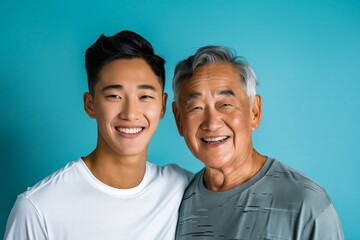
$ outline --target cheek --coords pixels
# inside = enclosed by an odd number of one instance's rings
[[[107,123],[111,122],[112,119],[116,117],[116,116],[119,112],[116,108],[105,104],[97,103],[99,104],[95,104],[95,115],[98,123],[106,124]]]
[[[97,104],[95,109],[95,113],[96,113],[98,117],[102,117],[104,116],[111,115],[112,110],[113,109],[105,104]]]
[[[161,117],[162,107],[161,105],[145,105],[142,110],[145,116],[149,119],[159,121]]]
[[[184,137],[190,141],[196,139],[196,134],[200,128],[201,123],[202,121],[199,117],[195,116],[196,117],[192,116],[191,117],[187,117],[183,118],[182,123],[182,128],[184,136]]]
[[[189,116],[185,116],[181,119],[183,120],[181,121],[183,129],[188,129],[194,126],[196,121],[196,118],[190,116],[189,118]]]
[[[246,128],[250,128],[250,115],[245,113],[244,115],[243,111],[235,111],[230,114],[226,115],[225,116],[226,120],[229,124],[231,126],[237,129]]]
[[[242,118],[237,117],[232,117],[234,118],[229,118],[227,122],[229,123],[229,127],[230,125],[236,133],[237,131],[238,130],[242,128],[240,127],[244,124],[243,120],[240,119]]]

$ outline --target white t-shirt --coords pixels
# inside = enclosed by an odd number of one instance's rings
[[[9,217],[5,233],[4,240],[44,240],[57,240],[61,239],[76,240],[151,239],[174,239],[179,207],[183,193],[191,178],[192,174],[176,165],[169,165],[162,167],[147,162],[145,175],[142,181],[137,187],[130,189],[117,189],[104,184],[94,177],[82,160],[78,159],[77,161],[69,163],[63,168],[43,180],[18,197]]]

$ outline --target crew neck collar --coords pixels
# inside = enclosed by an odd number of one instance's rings
[[[109,195],[111,195],[115,197],[129,198],[134,197],[143,191],[149,180],[149,164],[150,163],[146,162],[146,167],[145,172],[143,178],[140,183],[136,187],[128,189],[120,189],[112,187],[102,182],[94,176],[81,157],[80,159],[79,157],[79,168],[83,174],[90,184],[99,190]]]

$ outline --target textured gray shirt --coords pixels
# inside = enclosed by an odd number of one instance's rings
[[[269,158],[257,174],[245,183],[233,189],[223,192],[212,192],[205,187],[203,181],[204,169],[198,173],[188,187],[184,195],[180,209],[179,220],[177,228],[176,239],[277,239],[281,240],[292,239],[316,239],[320,240],[335,239],[344,239],[341,223],[332,202],[324,189],[295,170],[276,160]]]

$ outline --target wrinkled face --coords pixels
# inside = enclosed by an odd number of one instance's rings
[[[85,109],[89,116],[96,119],[98,128],[98,142],[97,149],[110,154],[122,156],[134,156],[142,154],[146,157],[147,146],[158,125],[159,120],[164,116],[166,100],[167,95],[162,93],[162,87],[157,77],[153,72],[148,64],[142,59],[120,59],[111,62],[103,67],[99,75],[99,80],[96,84],[94,90],[94,95],[87,93],[84,96]]]
[[[184,82],[179,93],[179,101],[178,106],[173,102],[173,109],[179,132],[184,138],[191,152],[208,167],[219,169],[226,167],[236,166],[252,154],[253,147],[251,133],[259,126],[261,115],[261,103],[260,96],[255,97],[252,106],[249,102],[241,84],[239,75],[232,65],[223,63],[207,65],[199,68],[195,71],[192,77]]]

